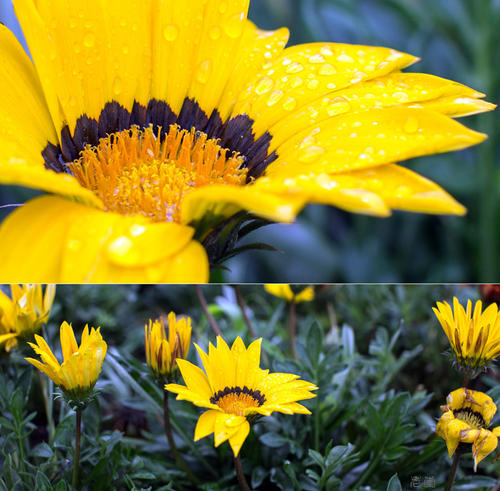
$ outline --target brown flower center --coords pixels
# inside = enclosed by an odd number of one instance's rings
[[[248,169],[243,168],[244,158],[237,153],[228,154],[228,150],[219,146],[217,139],[211,139],[203,132],[181,130],[177,125],[171,125],[164,138],[161,137],[161,128],[155,133],[152,126],[144,129],[134,126],[129,129],[114,133],[100,140],[98,146],[87,146],[82,152],[79,159],[67,165],[82,186],[90,190],[102,200],[105,210],[127,215],[141,214],[156,221],[181,222],[182,202],[186,195],[194,189],[213,184],[245,185]]]
[[[245,385],[243,388],[235,386],[237,387],[226,387],[225,389],[218,392],[210,399],[210,402],[219,406],[224,412],[241,416],[245,416],[245,409],[262,406],[266,400],[265,396],[258,390],[254,390],[248,389]]]

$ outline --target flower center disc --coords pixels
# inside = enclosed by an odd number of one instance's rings
[[[474,411],[470,408],[466,408],[454,411],[454,417],[465,422],[474,428],[479,429],[485,427],[485,423],[482,415]]]
[[[245,387],[243,389],[239,387],[227,387],[213,396],[209,401],[213,404],[217,404],[224,412],[241,416],[245,416],[245,410],[249,408],[261,406],[265,401],[265,396],[259,391],[254,391]]]
[[[141,214],[155,221],[180,222],[182,201],[187,194],[194,189],[213,184],[244,185],[247,175],[247,169],[243,168],[244,158],[235,152],[228,156],[230,151],[219,146],[217,140],[211,139],[203,132],[181,130],[177,125],[171,125],[167,134],[162,138],[160,127],[155,134],[152,126],[144,129],[135,126],[102,138],[97,146],[89,146],[83,150],[79,159],[67,165],[82,186],[90,190],[102,200],[105,210],[127,215]]]

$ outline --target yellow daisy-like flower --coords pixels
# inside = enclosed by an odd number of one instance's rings
[[[208,410],[200,416],[195,431],[195,441],[214,433],[214,441],[216,447],[228,440],[236,458],[250,430],[249,421],[257,416],[270,416],[273,412],[310,414],[309,410],[296,401],[316,397],[310,392],[318,387],[301,379],[295,374],[275,373],[269,374],[269,370],[260,369],[261,339],[256,340],[246,348],[242,340],[238,337],[230,349],[221,337],[217,337],[217,348],[210,343],[208,355],[195,344],[202,361],[205,372],[188,361],[179,359],[177,362],[186,385],[168,384],[164,389],[178,394],[177,399],[189,401]]]
[[[500,432],[500,426],[490,430],[486,429],[498,409],[491,398],[485,393],[464,388],[460,388],[450,393],[447,397],[447,404],[441,407],[443,414],[437,424],[436,433],[445,440],[451,458],[460,443],[471,443],[475,470],[479,462],[496,449]]]
[[[63,364],[59,363],[42,336],[35,335],[36,344],[28,343],[40,357],[41,361],[31,358],[25,359],[48,376],[63,392],[70,401],[83,401],[91,395],[100,373],[107,350],[107,344],[103,339],[99,329],[91,328],[90,333],[87,325],[82,332],[80,347],[76,341],[72,326],[65,321],[60,327],[60,339],[63,356]]]
[[[0,230],[3,281],[72,282],[202,282],[208,280],[209,260],[213,265],[227,257],[227,219],[234,229],[228,249],[236,240],[243,219],[256,216],[279,222],[291,222],[307,202],[330,204],[352,212],[386,216],[394,209],[434,213],[464,214],[465,209],[436,184],[395,163],[415,156],[461,149],[481,142],[485,136],[468,129],[451,118],[490,110],[495,106],[481,100],[483,94],[452,81],[424,74],[400,72],[418,59],[388,48],[328,43],[307,44],[286,48],[289,30],[261,31],[247,19],[249,0],[194,0],[189,2],[98,0],[13,0],[34,64],[7,28],[0,27],[1,90],[6,95],[0,105],[0,179],[2,183],[28,186],[52,193],[29,202],[8,216]],[[237,213],[243,210],[250,214],[243,218]]]
[[[437,308],[433,308],[434,312],[446,333],[459,365],[472,374],[479,371],[489,362],[500,354],[500,315],[497,304],[492,303],[482,313],[482,301],[477,301],[472,312],[472,302],[468,299],[466,311],[455,296],[453,300],[453,310],[447,302],[437,302]]]
[[[167,339],[165,326],[162,318],[154,321],[149,320],[149,324],[145,326],[145,340],[146,360],[154,375],[159,379],[167,378],[173,374],[177,369],[176,360],[186,358],[188,353],[191,339],[191,321],[190,317],[177,319],[175,313],[171,312],[168,316],[168,339]]]
[[[0,345],[4,344],[6,350],[8,351],[17,345],[17,338],[31,338],[35,332],[39,331],[43,325],[48,321],[55,294],[55,285],[47,285],[44,294],[42,285],[28,285],[10,285],[11,297],[8,296],[0,290]]]
[[[267,292],[275,296],[283,299],[289,302],[299,303],[312,301],[314,298],[314,287],[307,287],[298,293],[294,293],[289,284],[265,284],[264,287]]]

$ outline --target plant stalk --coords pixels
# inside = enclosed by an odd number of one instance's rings
[[[196,292],[201,305],[202,309],[210,324],[214,332],[218,336],[222,336],[222,333],[215,319],[209,311],[206,300],[200,285],[195,285]]]
[[[238,304],[242,313],[243,318],[250,334],[253,338],[257,338],[257,334],[246,312],[246,310],[243,298],[239,289],[238,286],[233,286],[236,295],[237,301]]]
[[[53,438],[55,432],[55,428],[54,423],[52,416],[52,409],[51,398],[47,391],[47,386],[45,382],[44,378],[41,372],[37,370],[41,390],[44,403],[44,407],[46,415],[47,424],[48,430],[49,442],[51,442]]]
[[[164,391],[164,427],[166,436],[169,443],[170,449],[178,466],[185,472],[189,480],[197,487],[200,483],[200,482],[188,467],[180,453],[177,448],[174,440],[170,418],[169,407],[169,393],[166,391]]]
[[[296,349],[296,306],[295,301],[293,298],[290,303],[289,312],[289,331],[291,347],[292,354],[295,360],[298,361],[298,357]]]
[[[454,483],[458,467],[459,466],[460,454],[457,450],[455,454],[451,469],[450,470],[444,489],[444,491],[451,491]]]
[[[236,472],[240,486],[243,491],[251,491],[251,488],[250,488],[243,472],[240,456],[234,458]]]
[[[78,489],[79,479],[79,469],[80,451],[81,429],[81,410],[76,410],[76,418],[75,441],[74,464],[73,470],[72,485],[74,488]]]

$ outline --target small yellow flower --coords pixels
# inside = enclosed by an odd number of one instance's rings
[[[289,284],[265,284],[265,290],[270,294],[283,299],[289,302],[293,301],[297,304],[303,302],[312,301],[314,298],[314,287],[307,287],[297,294],[293,292]]]
[[[178,360],[178,364],[186,385],[168,384],[165,389],[178,394],[177,399],[189,401],[208,410],[201,415],[196,426],[194,438],[196,441],[214,432],[214,441],[216,447],[228,439],[236,458],[250,430],[249,421],[258,416],[270,416],[273,412],[310,414],[309,410],[296,401],[316,397],[310,391],[318,389],[314,384],[299,379],[298,375],[283,373],[271,373],[260,368],[261,339],[254,341],[247,349],[239,336],[230,349],[220,335],[217,339],[217,348],[210,343],[208,355],[195,344],[202,361],[205,372],[196,366],[185,360]]]
[[[188,353],[191,337],[191,321],[190,317],[177,319],[175,313],[171,312],[168,316],[168,340],[166,336],[166,331],[163,318],[153,321],[149,319],[149,325],[145,325],[145,338],[146,360],[148,365],[158,379],[166,379],[177,370],[176,360],[186,358]]]
[[[500,426],[490,430],[486,428],[497,411],[497,407],[489,396],[485,393],[464,388],[460,388],[450,393],[447,397],[447,404],[441,407],[443,414],[437,424],[436,433],[445,440],[451,458],[460,443],[471,443],[475,470],[479,462],[496,449],[500,432]]]
[[[55,294],[55,285],[48,285],[43,293],[42,285],[10,285],[11,294],[10,298],[0,290],[0,346],[5,342],[5,349],[8,351],[17,345],[17,338],[22,338],[29,339],[48,321]]]
[[[464,85],[431,75],[401,71],[419,60],[414,56],[388,48],[327,42],[286,47],[290,35],[287,28],[264,32],[247,18],[250,0],[131,1],[93,0],[62,2],[51,0],[12,0],[29,49],[29,56],[6,27],[0,26],[0,91],[8,96],[0,99],[0,183],[33,187],[49,193],[18,208],[0,225],[0,254],[4,281],[89,282],[170,282],[197,283],[209,280],[209,265],[226,259],[227,248],[210,247],[219,240],[229,245],[227,219],[241,224],[240,212],[278,222],[291,223],[308,202],[331,205],[350,212],[386,217],[395,209],[427,213],[463,215],[466,209],[437,184],[398,163],[424,155],[461,149],[482,142],[486,136],[467,128],[453,119],[492,110],[495,106],[482,100],[483,94]]]
[[[433,309],[447,336],[460,366],[473,375],[500,354],[500,314],[495,303],[491,304],[482,313],[482,301],[477,301],[472,312],[472,302],[468,299],[466,311],[456,298],[453,298],[453,310],[447,302],[437,302],[437,307]]]
[[[41,362],[32,358],[25,359],[48,376],[63,392],[70,401],[82,401],[91,395],[100,373],[107,350],[107,345],[100,333],[100,328],[92,328],[90,332],[87,324],[82,333],[80,347],[76,341],[72,326],[65,321],[60,327],[60,339],[64,362],[60,364],[42,336],[35,335],[36,344],[28,343],[41,358]]]

